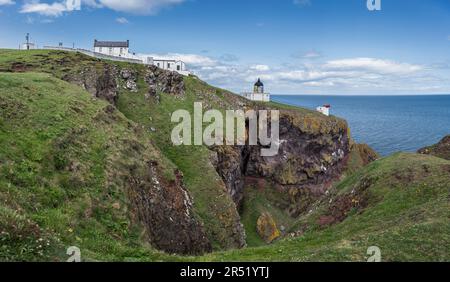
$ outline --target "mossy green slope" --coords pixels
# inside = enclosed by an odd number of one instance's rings
[[[172,113],[180,109],[186,110],[193,114],[195,102],[202,101],[204,106],[226,102],[215,95],[209,95],[203,99],[199,100],[199,93],[220,93],[221,90],[215,89],[194,78],[185,78],[186,88],[185,97],[176,97],[161,92],[159,102],[154,99],[146,100],[145,95],[146,87],[141,87],[139,93],[132,93],[124,90],[119,94],[118,108],[128,118],[144,126],[148,129],[150,136],[164,155],[168,158],[183,172],[186,185],[194,200],[194,206],[197,213],[202,219],[211,242],[215,250],[235,248],[243,244],[239,241],[239,231],[234,229],[239,219],[235,205],[227,192],[222,180],[209,160],[210,152],[205,146],[173,146],[170,138],[174,124],[170,122]],[[154,128],[154,133],[149,129]]]
[[[233,95],[225,90],[213,88],[193,77],[186,79],[186,97],[181,98],[161,93],[161,101],[145,100],[143,78],[139,77],[140,93],[135,93],[122,89],[117,106],[119,110],[111,116],[103,115],[109,104],[94,98],[80,88],[56,79],[79,71],[85,65],[94,65],[100,68],[107,63],[76,54],[46,51],[22,52],[0,50],[0,70],[9,71],[13,62],[23,62],[18,67],[26,71],[44,72],[49,74],[30,73],[18,74],[0,73],[0,189],[0,260],[65,260],[67,245],[81,246],[85,258],[90,260],[201,261],[364,261],[368,246],[381,247],[383,260],[450,261],[449,199],[450,195],[450,162],[436,157],[411,154],[399,154],[377,161],[345,178],[308,214],[294,220],[285,216],[280,209],[269,205],[272,194],[249,191],[242,220],[247,226],[249,246],[263,245],[252,228],[258,214],[267,210],[291,231],[304,230],[304,234],[298,238],[284,239],[267,246],[220,252],[200,257],[169,256],[154,250],[141,239],[142,229],[131,224],[129,216],[125,209],[126,195],[114,186],[105,186],[106,172],[103,165],[114,158],[128,158],[118,150],[104,144],[119,145],[115,140],[131,139],[141,144],[148,144],[146,152],[161,163],[169,179],[174,168],[182,169],[187,187],[194,198],[195,211],[201,218],[216,250],[231,248],[237,244],[232,228],[236,210],[220,178],[208,160],[210,151],[203,147],[175,147],[170,144],[170,114],[177,109],[193,110],[193,103],[201,99],[206,107],[232,108]],[[341,199],[351,199],[355,192],[357,197],[350,208],[342,211],[337,207],[338,217],[329,203],[340,203]],[[72,158],[78,160],[74,174],[60,169]],[[141,70],[142,66],[124,64],[128,68]],[[313,117],[316,113],[301,109],[307,115]],[[323,222],[331,217],[335,219],[328,225]],[[135,127],[141,128],[140,133],[136,133]],[[285,107],[271,103],[275,107]]]
[[[34,261],[39,260],[63,260],[67,257],[66,248],[70,246],[79,246],[83,251],[84,260],[123,260],[143,252],[150,258],[157,259],[162,255],[152,251],[141,237],[142,228],[130,222],[125,191],[107,181],[106,163],[117,157],[123,162],[134,162],[126,154],[120,153],[126,142],[138,142],[147,148],[146,153],[170,171],[175,167],[158,154],[144,135],[135,132],[135,125],[118,112],[106,114],[111,106],[105,102],[95,99],[91,95],[77,87],[57,79],[47,74],[30,73],[18,74],[0,73],[0,243],[0,260]],[[64,170],[66,166],[71,167],[71,171]]]
[[[138,124],[144,128],[144,133],[155,145],[161,153],[169,159],[183,172],[186,185],[194,200],[194,210],[200,217],[204,225],[214,249],[219,250],[239,247],[244,244],[242,236],[237,228],[239,219],[236,208],[221,179],[209,161],[209,150],[204,146],[187,147],[183,146],[173,147],[170,138],[173,125],[170,121],[171,114],[176,110],[183,109],[193,112],[194,102],[203,101],[206,107],[217,106],[221,109],[227,108],[227,103],[223,96],[228,95],[233,98],[229,92],[214,88],[193,77],[186,78],[186,97],[176,97],[163,93],[158,93],[161,97],[160,103],[153,99],[145,99],[148,88],[144,80],[145,66],[141,65],[108,61],[95,59],[78,53],[44,50],[35,50],[28,52],[22,52],[14,50],[0,50],[0,71],[26,72],[31,71],[48,73],[58,78],[75,77],[87,67],[93,67],[100,70],[111,64],[126,68],[138,73],[138,92],[134,93],[121,87],[117,107],[128,119]],[[152,133],[151,128],[157,130]]]

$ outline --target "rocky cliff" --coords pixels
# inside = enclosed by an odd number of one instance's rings
[[[319,197],[324,194],[329,186],[340,177],[346,166],[350,150],[350,139],[346,122],[337,118],[326,118],[312,113],[304,114],[291,110],[282,110],[280,116],[280,138],[281,142],[279,153],[272,157],[261,157],[261,146],[229,147],[213,148],[218,155],[217,170],[226,184],[229,192],[239,207],[243,199],[246,178],[261,178],[284,190],[288,193],[297,190],[307,190],[309,194]],[[291,214],[295,216],[302,212],[293,207]],[[293,199],[293,202],[301,202],[301,199]],[[305,193],[293,193],[299,196]]]
[[[212,250],[211,244],[199,219],[193,210],[193,200],[186,189],[182,173],[160,154],[141,126],[129,121],[112,105],[99,100],[93,101],[91,96],[79,88],[47,75],[46,74],[1,74],[0,79],[2,86],[0,90],[0,134],[2,138],[2,148],[0,152],[0,198],[7,201],[0,204],[0,218],[4,209],[13,209],[24,217],[31,216],[38,211],[44,216],[43,229],[57,229],[70,242],[72,235],[83,239],[83,232],[90,234],[95,232],[111,242],[127,240],[123,237],[130,236],[134,230],[142,228],[142,241],[168,253],[189,254],[201,254]],[[59,229],[59,222],[67,219],[66,225]],[[15,238],[20,242],[28,237]],[[12,198],[20,190],[21,195]],[[57,226],[50,225],[53,219]],[[21,109],[19,116],[17,110],[19,105]]]
[[[241,248],[245,246],[245,234],[238,211],[245,201],[245,190],[249,183],[262,181],[289,198],[281,207],[290,217],[295,218],[307,212],[312,204],[323,196],[328,190],[344,173],[354,152],[362,159],[361,166],[376,159],[375,152],[352,143],[347,124],[344,120],[334,117],[328,117],[312,111],[291,108],[271,103],[263,104],[250,102],[227,91],[211,87],[194,77],[185,78],[176,73],[161,70],[153,66],[134,65],[102,61],[77,54],[47,51],[35,51],[25,63],[20,55],[0,64],[0,70],[11,72],[45,72],[86,90],[93,97],[107,101],[110,105],[91,119],[96,123],[113,127],[117,123],[125,123],[124,118],[129,119],[126,131],[103,140],[107,156],[105,161],[106,181],[103,187],[126,194],[127,202],[114,206],[125,213],[134,226],[139,224],[144,228],[146,241],[156,248],[171,253],[196,254],[217,249]],[[197,101],[203,102],[206,108],[229,109],[280,109],[280,146],[279,155],[263,158],[260,153],[261,146],[194,148],[175,147],[170,145],[170,116],[173,111],[181,108],[192,112],[192,104]],[[70,175],[88,174],[88,170],[79,170],[85,161],[72,154],[71,166],[62,165],[61,169]],[[270,242],[280,235],[275,220],[264,212],[261,217],[259,233],[265,233],[264,222],[268,222],[277,235],[269,238]],[[73,109],[80,116],[86,116],[83,109]],[[64,146],[62,154],[65,160],[69,155]],[[280,203],[271,202],[274,206]]]

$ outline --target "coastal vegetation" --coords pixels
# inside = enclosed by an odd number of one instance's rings
[[[450,162],[437,145],[427,150],[433,154],[399,153],[382,159],[366,145],[354,143],[345,119],[328,117],[309,110],[273,103],[265,104],[247,101],[229,91],[213,87],[194,76],[184,77],[143,65],[112,62],[90,58],[81,54],[56,51],[24,51],[0,50],[0,261],[65,261],[67,247],[79,246],[83,261],[364,261],[368,259],[367,249],[372,246],[380,247],[383,261],[450,261]],[[173,126],[169,118],[174,111],[184,109],[192,113],[196,102],[201,101],[207,109],[279,109],[281,113],[281,135],[288,141],[280,156],[268,160],[256,154],[260,148],[242,147],[173,146],[170,139]]]

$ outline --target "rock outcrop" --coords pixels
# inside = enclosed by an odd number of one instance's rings
[[[431,155],[449,160],[450,160],[450,135],[444,137],[440,142],[432,146],[420,149],[418,152],[420,154],[424,154]]]
[[[108,162],[105,166],[108,171],[107,186],[126,190],[129,204],[111,203],[115,210],[127,209],[135,223],[144,227],[146,241],[158,249],[169,253],[200,254],[212,250],[213,237],[218,241],[234,240],[232,247],[245,247],[245,232],[235,208],[243,205],[246,182],[253,178],[257,183],[261,180],[269,185],[260,185],[276,189],[287,200],[276,207],[285,210],[293,218],[310,211],[311,204],[324,195],[333,182],[339,179],[346,168],[351,152],[356,151],[361,157],[361,163],[366,164],[376,159],[377,155],[367,146],[353,144],[349,136],[347,122],[334,117],[327,117],[311,111],[282,109],[280,113],[280,148],[277,156],[267,157],[261,156],[262,146],[221,146],[212,148],[211,161],[223,182],[219,178],[221,195],[226,196],[231,212],[220,214],[219,228],[228,231],[218,236],[216,231],[204,230],[202,219],[206,226],[209,222],[194,212],[192,198],[184,186],[182,173],[176,169],[170,170],[150,153],[147,146],[122,134],[119,140],[104,146],[117,149],[108,153]],[[31,65],[23,63],[12,64],[9,69],[16,72],[35,71],[43,64],[58,77],[85,89],[94,97],[108,101],[111,105],[98,118],[113,123],[120,119],[115,113],[119,95],[122,91],[137,92],[149,99],[160,100],[159,93],[163,92],[181,100],[186,96],[185,78],[178,73],[163,70],[154,66],[116,64],[86,57],[80,54],[70,56],[58,53],[57,59],[44,55],[37,64]],[[189,88],[189,93],[194,92],[198,100],[205,103],[205,108],[230,109],[264,109],[271,106],[248,101],[237,95],[201,84],[203,85]],[[268,244],[281,235],[274,219],[269,213],[263,213],[257,223],[257,231]],[[147,130],[156,135],[164,131],[148,126]],[[76,172],[78,164],[73,162],[68,169]],[[234,204],[229,199],[224,191],[225,187]],[[116,156],[128,156],[123,159]]]
[[[163,70],[155,66],[147,66],[145,76],[145,80],[149,86],[148,97],[155,97],[159,100],[158,92],[162,92],[166,93],[171,94],[178,97],[183,97],[185,93],[185,89],[184,80],[183,76],[175,72]]]
[[[366,144],[352,144],[351,149],[356,151],[361,160],[363,166],[368,164],[380,158],[379,154]]]
[[[121,78],[125,81],[124,84],[123,88],[132,92],[138,92],[137,79],[137,73],[134,71],[130,69],[122,69],[120,72],[120,74]]]
[[[169,253],[196,255],[211,251],[212,247],[203,229],[203,227],[196,218],[192,210],[192,206],[193,202],[182,182],[182,176],[180,171],[175,171],[176,180],[172,182],[165,181],[159,177],[157,163],[147,163],[146,172],[140,176],[135,174],[131,170],[128,178],[129,196],[139,221],[143,224],[146,230],[148,239],[151,244],[159,249]]]
[[[113,65],[106,65],[100,72],[94,67],[87,67],[83,69],[83,70],[76,74],[67,74],[62,77],[62,79],[70,83],[75,84],[81,87],[90,93],[94,97],[106,100],[110,103],[115,106],[117,102],[118,98],[118,83],[119,73],[117,67]]]
[[[138,86],[138,80],[139,72],[130,68],[120,68],[113,64],[104,64],[100,70],[94,66],[87,67],[77,73],[72,73],[64,75],[62,79],[70,83],[76,84],[89,92],[95,97],[105,100],[116,106],[119,93],[119,87],[135,93],[139,91]],[[159,101],[159,93],[162,92],[173,95],[177,97],[183,97],[185,93],[185,88],[183,76],[175,72],[163,70],[154,66],[147,66],[142,74],[148,86],[147,98],[153,97]]]
[[[161,163],[162,158],[151,145],[140,142],[133,138],[124,137],[118,140],[111,140],[106,146],[113,150],[108,156],[106,164],[108,187],[115,187],[119,190],[125,190],[128,197],[130,214],[135,223],[144,227],[147,240],[151,245],[160,250],[170,253],[192,255],[210,252],[212,248],[202,224],[193,210],[193,200],[184,185],[182,172],[178,170],[170,171],[165,164]],[[98,114],[97,119],[113,121],[118,118],[114,107],[110,106],[106,108],[104,113]],[[139,137],[143,135],[143,129],[136,126],[133,134]]]
[[[257,223],[257,231],[260,237],[267,243],[271,243],[275,240],[281,236],[281,232],[279,230],[275,221],[271,215],[270,214],[270,213],[265,212],[258,218]]]
[[[280,139],[281,143],[278,155],[271,157],[261,157],[261,146],[225,147],[212,148],[217,152],[219,161],[216,168],[224,181],[230,194],[239,207],[243,196],[244,182],[245,176],[265,178],[275,185],[285,186],[287,193],[289,188],[306,188],[319,195],[324,193],[331,182],[339,177],[345,166],[350,146],[350,142],[346,121],[334,118],[325,119],[320,117],[304,115],[291,111],[282,111],[280,118]]]
[[[118,98],[118,85],[117,81],[118,73],[117,68],[113,66],[105,68],[103,73],[99,76],[97,80],[95,97],[106,100],[113,105],[116,105]]]

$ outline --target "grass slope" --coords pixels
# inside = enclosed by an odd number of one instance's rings
[[[295,220],[287,217],[281,210],[271,204],[273,197],[280,201],[280,197],[268,189],[264,191],[248,190],[242,217],[248,236],[249,249],[217,252],[201,257],[187,257],[171,256],[155,251],[141,240],[142,229],[132,226],[126,210],[117,206],[126,206],[126,196],[117,187],[104,185],[106,177],[105,163],[121,157],[127,161],[127,155],[119,154],[121,143],[116,140],[130,139],[148,146],[149,154],[158,159],[171,172],[176,166],[183,171],[187,186],[195,201],[195,210],[203,221],[216,250],[231,248],[234,243],[230,233],[231,219],[237,216],[234,206],[214,168],[208,163],[209,151],[203,147],[172,147],[168,139],[171,131],[170,114],[177,109],[192,110],[194,101],[203,101],[206,107],[231,108],[229,92],[211,87],[192,77],[186,79],[186,98],[179,98],[161,93],[161,101],[146,100],[143,77],[139,77],[139,94],[121,90],[117,111],[112,118],[104,115],[107,103],[93,98],[81,89],[57,79],[68,73],[75,73],[85,65],[95,65],[100,68],[106,63],[75,54],[46,51],[21,52],[0,50],[0,70],[8,71],[14,62],[22,62],[21,68],[48,73],[0,74],[0,260],[66,260],[65,248],[73,245],[80,246],[87,260],[172,261],[176,260],[199,261],[361,261],[366,259],[367,248],[374,245],[381,248],[384,260],[450,261],[450,205],[450,162],[436,157],[412,154],[399,154],[379,160],[357,171],[358,164],[351,165],[354,172],[337,184],[328,197],[317,203],[311,213]],[[282,240],[266,247],[253,230],[257,215],[268,210],[279,223],[288,226],[290,231],[306,230],[302,237]],[[323,219],[334,214],[329,208],[344,198],[351,198],[353,206],[344,212],[346,218],[329,226],[322,224]],[[76,160],[76,174],[61,170],[71,159]],[[130,124],[145,128],[140,135],[130,129]],[[141,71],[142,66],[123,65]],[[316,114],[300,108],[307,116]]]
[[[129,215],[126,210],[127,203],[126,192],[112,184],[106,184],[106,163],[116,156],[124,162],[134,160],[127,160],[127,156],[120,152],[128,141],[146,144],[152,157],[172,171],[173,166],[170,162],[159,156],[145,136],[138,136],[130,127],[131,123],[120,113],[105,115],[105,109],[111,106],[105,102],[95,99],[79,88],[54,78],[47,74],[30,73],[18,74],[0,73],[0,249],[0,261],[63,260],[67,257],[65,253],[67,246],[79,246],[83,251],[83,258],[90,260],[121,260],[144,253],[146,258],[157,259],[165,255],[151,251],[141,238],[142,229],[131,224]],[[71,167],[71,171],[67,171],[64,167]]]
[[[108,64],[114,64],[138,72],[138,92],[134,93],[121,88],[117,107],[128,119],[144,127],[148,138],[154,142],[155,146],[183,172],[186,185],[194,200],[195,213],[199,215],[208,233],[209,238],[215,250],[232,248],[237,246],[233,234],[232,226],[240,219],[234,204],[226,191],[223,183],[214,168],[209,163],[209,150],[204,146],[188,147],[173,147],[170,138],[173,125],[170,121],[171,114],[177,109],[185,109],[192,112],[194,103],[199,100],[211,104],[220,104],[221,108],[226,103],[222,96],[222,90],[216,89],[194,78],[188,78],[186,82],[187,86],[186,98],[179,98],[160,93],[162,102],[158,103],[152,99],[148,100],[144,97],[149,89],[144,80],[145,66],[141,65],[93,59],[82,54],[47,50],[35,50],[28,52],[22,52],[14,50],[0,50],[0,71],[32,71],[49,73],[58,78],[62,78],[66,76],[75,76],[87,67],[103,68]],[[149,128],[155,128],[157,132],[152,132]],[[198,95],[204,95],[200,99]]]
[[[217,253],[202,258],[207,261],[363,261],[367,259],[366,250],[371,246],[377,246],[381,249],[383,261],[450,261],[450,162],[436,157],[401,153],[375,162],[339,183],[330,197],[319,203],[312,213],[300,219],[296,226],[308,226],[308,230],[302,237],[282,240],[273,245],[243,250]],[[368,205],[362,209],[352,208],[343,222],[330,226],[320,226],[319,219],[326,214],[331,202],[344,195],[357,195],[362,192]]]

